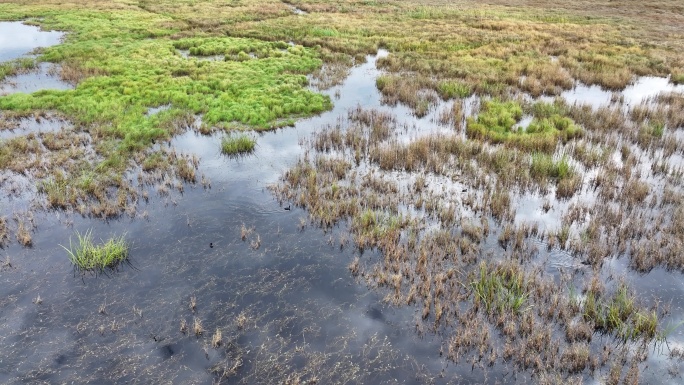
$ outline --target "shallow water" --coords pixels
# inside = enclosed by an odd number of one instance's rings
[[[296,15],[305,15],[309,13],[293,5],[288,4],[288,8]]]
[[[636,78],[634,82],[623,90],[618,92],[612,92],[604,89],[596,85],[589,86],[578,81],[572,90],[565,91],[560,95],[569,104],[585,104],[590,105],[594,109],[609,105],[616,101],[620,101],[627,107],[636,105],[646,101],[660,94],[672,92],[684,93],[684,85],[676,85],[670,82],[668,78],[646,76]]]
[[[302,155],[300,140],[356,105],[379,104],[379,94],[367,77],[376,75],[373,60],[353,70],[348,82],[339,87],[341,97],[332,112],[301,121],[297,126],[259,135],[257,150],[252,156],[235,159],[219,155],[220,136],[198,136],[192,130],[172,140],[173,147],[201,156],[201,171],[212,180],[212,189],[188,188],[184,194],[151,200],[144,208],[149,219],[123,219],[106,222],[61,212],[38,213],[32,248],[22,248],[14,243],[3,251],[2,261],[9,260],[0,274],[0,292],[4,293],[0,314],[0,383],[80,381],[84,382],[171,381],[182,383],[211,383],[218,377],[209,370],[243,362],[232,382],[269,383],[281,372],[269,367],[270,358],[288,362],[289,367],[317,375],[322,383],[343,382],[349,373],[356,373],[353,381],[424,383],[429,373],[456,373],[457,365],[448,366],[438,355],[440,340],[426,335],[422,340],[413,332],[414,310],[385,308],[380,297],[353,280],[346,267],[355,253],[343,240],[339,229],[327,234],[308,225],[306,212],[296,209],[284,210],[265,188]],[[74,274],[61,245],[68,245],[71,234],[91,228],[98,239],[125,233],[132,244],[131,263],[108,276],[91,277]],[[200,319],[206,332],[200,337],[178,331],[182,319],[192,325],[195,318]],[[212,334],[219,327],[225,339],[220,349],[209,346]],[[241,328],[235,325],[241,314],[247,316],[246,324]],[[240,237],[242,225],[251,230],[244,242]],[[198,300],[195,312],[188,307],[192,296]]]
[[[64,129],[72,128],[72,125],[68,122],[52,117],[45,118],[32,119],[26,118],[12,124],[11,128],[0,130],[0,139],[9,139],[14,137],[26,135],[31,133],[36,134],[51,132],[57,132]]]
[[[0,96],[16,93],[31,93],[43,90],[64,90],[73,89],[72,85],[62,80],[55,75],[59,70],[58,66],[48,63],[40,63],[36,69],[30,72],[6,78],[0,85]]]
[[[285,210],[266,189],[304,153],[303,143],[313,133],[343,117],[358,105],[392,112],[406,129],[399,137],[404,140],[434,132],[448,132],[449,128],[433,123],[439,107],[417,120],[406,106],[383,107],[374,79],[379,73],[371,56],[368,62],[351,70],[346,82],[325,92],[340,95],[331,111],[298,122],[294,127],[259,134],[255,153],[241,158],[224,157],[219,150],[221,135],[201,136],[191,130],[173,139],[171,147],[201,157],[200,171],[210,177],[212,188],[186,188],[184,193],[154,198],[140,209],[148,215],[104,222],[69,213],[48,211],[37,214],[33,248],[22,248],[15,244],[0,250],[0,382],[12,384],[39,382],[139,382],[212,383],[220,376],[211,373],[212,368],[229,368],[239,362],[243,363],[228,383],[274,383],[283,370],[300,370],[308,380],[317,375],[319,383],[343,382],[351,372],[358,383],[475,383],[492,382],[523,383],[531,381],[525,373],[515,375],[505,363],[479,372],[466,363],[455,365],[438,356],[442,336],[416,333],[417,308],[386,308],[381,293],[370,290],[350,276],[347,266],[356,253],[346,241],[344,225],[325,232],[308,224],[308,213],[298,209]],[[81,276],[73,272],[61,245],[68,245],[75,231],[83,232],[91,228],[97,239],[125,233],[132,244],[131,263],[106,276]],[[643,276],[626,273],[624,259],[610,267],[629,276],[644,293],[673,301],[672,320],[684,317],[684,288],[679,275],[657,270]],[[539,210],[544,197],[529,195],[520,198],[517,219],[553,223],[558,218],[558,207],[546,213]],[[657,353],[648,360],[649,367],[642,373],[647,381],[662,383],[664,362]],[[577,261],[562,250],[550,251],[551,269],[576,268]],[[205,331],[200,337],[179,332],[182,319],[191,326],[195,319],[201,320]],[[223,344],[218,348],[210,347],[211,336],[218,327],[223,332]],[[679,329],[671,337],[672,344],[684,344],[684,336]],[[461,185],[433,178],[445,185],[434,188],[460,189]],[[375,255],[366,251],[360,260],[365,264]],[[465,106],[474,111],[478,101],[470,98]],[[193,310],[189,304],[194,296],[198,305]],[[250,233],[241,240],[242,226]]]
[[[48,47],[59,43],[64,34],[57,31],[42,31],[37,27],[23,24],[22,22],[0,22],[0,62],[8,61],[19,58],[31,52],[38,47]]]

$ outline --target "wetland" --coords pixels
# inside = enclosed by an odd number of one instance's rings
[[[0,3],[0,383],[358,384],[375,383],[599,383],[604,384],[681,383],[684,366],[684,245],[684,103],[683,8],[675,2],[620,3],[580,1],[566,5],[544,0],[429,2],[393,1],[78,1],[69,3],[25,0]]]

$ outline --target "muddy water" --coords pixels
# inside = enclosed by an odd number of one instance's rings
[[[266,189],[304,153],[302,142],[316,131],[347,116],[347,111],[359,105],[392,112],[404,128],[403,140],[433,132],[445,132],[449,128],[434,124],[436,112],[417,120],[405,106],[384,107],[375,85],[375,57],[369,57],[367,63],[353,69],[345,83],[326,92],[336,96],[334,110],[300,122],[294,127],[258,135],[255,154],[234,160],[219,154],[220,136],[201,136],[190,131],[174,139],[171,145],[183,152],[196,154],[201,158],[200,171],[211,179],[211,188],[186,188],[184,193],[154,198],[140,209],[138,216],[105,222],[62,212],[38,212],[32,248],[21,248],[14,242],[0,254],[0,383],[148,383],[209,384],[221,378],[226,383],[280,383],[288,373],[299,372],[303,380],[315,380],[319,383],[525,383],[531,380],[503,364],[490,369],[472,371],[470,364],[453,365],[439,357],[440,337],[414,331],[419,314],[412,308],[395,309],[383,306],[382,295],[351,278],[347,266],[355,254],[342,226],[327,233],[309,225],[306,212],[293,207],[286,211]],[[130,264],[104,276],[81,276],[73,272],[61,245],[67,245],[74,232],[90,229],[101,239],[125,233],[132,244]],[[672,321],[684,318],[684,287],[680,275],[657,270],[641,277],[626,272],[624,260],[615,260],[607,269],[628,276],[641,294],[672,302]],[[679,383],[682,378],[663,375],[671,364],[663,359],[667,352],[652,355],[641,377],[647,383]],[[543,200],[529,197],[521,198],[520,218],[553,222],[558,214],[553,210],[546,217],[537,211]],[[576,262],[562,252],[554,249],[548,256],[560,266]],[[684,337],[679,329],[670,336],[671,345],[684,345]],[[223,336],[220,346],[212,347],[211,338],[218,328]],[[195,320],[201,321],[204,332],[198,336],[192,331]],[[186,334],[180,331],[183,320],[189,325]],[[3,205],[3,216],[12,210]]]

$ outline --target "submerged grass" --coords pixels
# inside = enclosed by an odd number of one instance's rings
[[[70,238],[69,248],[62,246],[67,252],[70,260],[77,269],[83,271],[102,271],[106,269],[113,269],[128,258],[129,248],[124,236],[112,238],[105,242],[98,245],[93,241],[92,230],[88,230],[83,234],[76,232],[77,242],[74,244]]]

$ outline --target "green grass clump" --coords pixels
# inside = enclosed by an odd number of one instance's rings
[[[470,95],[472,92],[471,88],[467,85],[460,82],[450,81],[443,81],[438,84],[437,89],[438,92],[443,99],[448,99],[460,97],[460,98],[464,98]]]
[[[532,156],[532,161],[530,169],[530,174],[534,179],[539,180],[553,179],[560,180],[571,177],[575,174],[575,170],[570,164],[566,156],[561,157],[560,159],[554,160],[551,155],[543,153],[534,153]]]
[[[479,274],[471,283],[475,297],[474,298],[476,305],[484,306],[488,314],[500,314],[508,312],[518,313],[525,309],[523,307],[527,301],[529,293],[528,282],[521,268],[513,265],[502,265],[493,267],[489,267],[485,262],[481,262]]]
[[[36,68],[37,64],[36,60],[32,58],[27,58],[22,58],[0,63],[0,81],[4,80],[6,77],[16,75],[20,73],[28,71]]]
[[[523,115],[523,108],[518,102],[512,101],[505,102],[495,99],[483,101],[479,115],[475,118],[468,118],[466,132],[469,138],[488,141],[495,143],[509,144],[527,150],[540,151],[548,153],[554,150],[559,140],[564,142],[581,135],[581,129],[569,118],[563,116],[560,107],[554,104],[542,103],[535,104],[532,109],[534,120],[526,127],[516,127]]]
[[[640,338],[651,339],[657,336],[658,315],[655,310],[650,311],[641,308],[636,305],[635,297],[629,292],[626,286],[621,285],[611,298],[603,298],[600,294],[590,290],[587,292],[583,307],[583,316],[585,320],[593,323],[596,330],[608,333],[614,333],[620,338],[624,340],[635,340]]]
[[[69,258],[76,268],[83,271],[102,271],[108,268],[114,268],[124,261],[128,258],[129,247],[123,236],[113,238],[104,243],[97,245],[93,242],[92,231],[88,230],[85,234],[76,233],[78,241],[75,245],[70,238],[70,248],[62,247],[69,253]]]
[[[376,247],[382,245],[387,245],[397,241],[400,235],[401,231],[407,224],[407,219],[400,215],[396,215],[369,209],[356,213],[352,219],[352,232],[356,234],[356,241],[358,246],[362,247]]]
[[[679,73],[675,72],[671,74],[671,81],[675,84],[684,84],[684,72]]]
[[[488,139],[497,142],[505,142],[509,136],[516,134],[513,130],[514,125],[519,122],[523,114],[522,108],[519,103],[512,101],[505,102],[494,99],[483,102],[480,113],[476,119],[470,118],[468,122],[468,134],[481,139]]]
[[[253,152],[256,145],[256,141],[257,140],[246,134],[238,134],[224,137],[221,142],[221,150],[223,154],[230,155],[240,155],[249,153]]]

